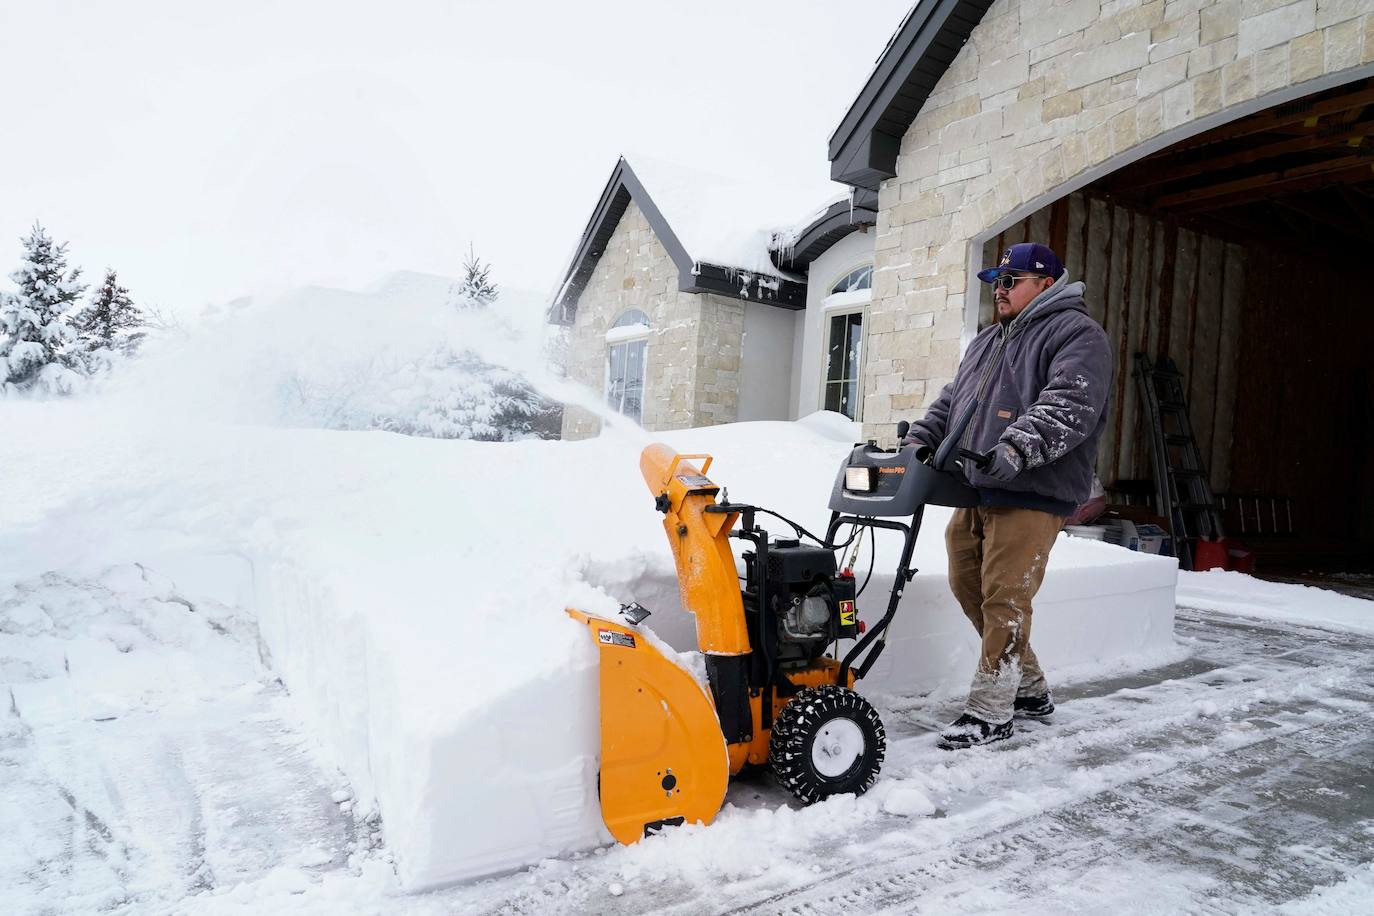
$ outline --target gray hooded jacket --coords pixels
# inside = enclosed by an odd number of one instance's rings
[[[965,463],[965,476],[983,495],[984,504],[1026,506],[1066,515],[1089,496],[1098,442],[1105,426],[1114,375],[1114,361],[1105,331],[1085,310],[1082,282],[1068,283],[1066,272],[1007,325],[997,323],[980,332],[966,351],[953,381],[945,386],[922,419],[913,423],[908,439],[935,447],[944,438],[948,423],[977,395],[981,401],[961,446],[984,454],[1005,441],[1024,458],[1024,470],[1010,481],[997,481]]]

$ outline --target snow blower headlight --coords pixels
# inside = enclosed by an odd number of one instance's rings
[[[872,492],[874,488],[874,467],[847,467],[845,473],[845,489],[858,492]]]

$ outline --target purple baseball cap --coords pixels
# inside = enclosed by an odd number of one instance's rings
[[[1022,243],[1011,246],[1004,252],[997,266],[980,271],[977,275],[979,280],[990,283],[1000,274],[1013,271],[1040,274],[1057,280],[1064,272],[1064,267],[1059,257],[1049,247],[1036,243]]]

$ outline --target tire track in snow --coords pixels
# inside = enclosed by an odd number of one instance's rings
[[[1181,610],[1177,633],[1195,654],[1162,669],[1084,683],[1059,692],[1064,702],[1053,726],[1026,723],[1012,742],[954,755],[934,749],[933,727],[957,713],[953,703],[892,709],[887,778],[911,780],[943,805],[935,817],[906,820],[877,813],[852,834],[785,854],[786,865],[820,872],[778,892],[792,877],[738,877],[707,884],[687,871],[627,879],[623,897],[605,896],[623,852],[535,869],[522,890],[499,881],[485,889],[483,911],[508,913],[573,912],[663,914],[1006,911],[1057,899],[1062,909],[1100,910],[1154,904],[1159,911],[1235,912],[1240,900],[1260,909],[1305,894],[1315,884],[1337,882],[1353,862],[1374,858],[1369,823],[1301,813],[1333,786],[1357,791],[1371,750],[1349,736],[1368,731],[1370,701],[1374,699],[1374,639],[1351,634]],[[778,806],[783,796],[740,784],[732,794],[737,805],[740,789],[764,795],[763,804]],[[1327,846],[1313,854],[1320,868],[1291,849],[1313,841]],[[711,830],[694,838],[694,843],[710,844]],[[740,825],[721,821],[722,837]],[[681,855],[689,860],[697,845],[684,845]],[[1155,896],[1141,902],[1142,885]]]
[[[1135,777],[1008,824],[994,824],[954,841],[957,852],[923,851],[859,864],[808,885],[725,911],[739,913],[909,912],[1013,908],[1037,894],[1053,893],[1126,847],[1145,857],[1162,846],[1163,869],[1175,883],[1193,883],[1188,897],[1171,900],[1161,911],[1184,907],[1228,913],[1289,900],[1317,886],[1342,880],[1360,862],[1374,858],[1374,834],[1348,823],[1344,849],[1324,871],[1286,854],[1284,827],[1267,835],[1261,828],[1231,839],[1254,835],[1250,855],[1265,863],[1264,869],[1243,868],[1228,859],[1225,844],[1206,846],[1196,832],[1168,818],[1204,804],[1199,785],[1221,791],[1207,775],[1223,769],[1252,797],[1266,792],[1278,800],[1261,807],[1277,825],[1289,820],[1298,801],[1292,791],[1316,760],[1336,759],[1324,781],[1348,785],[1363,778],[1374,741],[1363,739],[1374,719],[1369,715],[1335,717],[1325,713],[1329,706],[1369,708],[1371,665],[1331,665],[1329,655],[1368,660],[1374,641],[1307,628],[1280,629],[1205,615],[1180,614],[1180,631],[1194,635],[1213,629],[1262,636],[1261,658],[1206,667],[1188,679],[1164,681],[1153,688],[1125,688],[1150,704],[1161,693],[1195,697],[1199,685],[1210,688],[1203,701],[1223,710],[1259,705],[1265,737],[1217,752],[1211,749],[1219,730],[1202,721],[1189,749],[1167,735],[1190,720],[1175,710],[1141,720],[1134,712],[1120,713],[1069,729],[1052,737],[1029,737],[1023,745],[980,751],[944,771],[978,768],[984,780],[1035,767],[1034,754],[1076,752],[1063,765],[1112,766],[1111,744],[1117,740],[1128,758],[1154,746],[1186,752],[1179,764]],[[1007,884],[1008,870],[1025,894],[977,893],[977,873],[1000,867],[996,883]],[[1297,698],[1311,707],[1302,715],[1281,708],[1310,681],[1319,669],[1327,691]],[[1098,716],[1123,696],[1113,693],[1072,702],[1076,715]],[[863,872],[894,867],[898,873],[866,886]],[[1279,691],[1283,701],[1246,702],[1256,691]],[[1206,887],[1217,879],[1224,881],[1224,898],[1212,899]],[[1130,819],[1132,828],[1106,832],[1099,825]],[[1332,833],[1329,816],[1310,824],[1320,835]],[[922,746],[934,739],[908,735],[896,744]],[[1042,870],[1060,879],[1058,885],[1033,879]],[[962,898],[940,891],[953,882],[962,888]],[[1368,819],[1374,824],[1374,798],[1366,791]],[[1101,898],[1081,902],[1100,910],[1110,906]],[[1140,909],[1140,900],[1129,896],[1120,902]],[[1211,649],[1227,650],[1222,640],[1215,640]],[[1173,838],[1181,832],[1190,840],[1185,845]]]
[[[141,593],[115,570],[99,582],[49,575],[17,585],[7,600],[40,624],[0,633],[0,674],[13,680],[0,698],[0,881],[7,891],[5,912],[184,911],[175,905],[198,892],[259,877],[278,867],[318,870],[345,859],[358,825],[330,799],[341,778],[321,765],[297,724],[286,692],[257,665],[254,626],[223,605],[198,605],[175,594]]]
[[[1355,831],[1350,843],[1336,855],[1302,856],[1276,845],[1257,848],[1238,860],[1235,845],[1262,842],[1264,831],[1228,829],[1206,817],[1187,817],[1189,795],[1217,772],[1262,767],[1264,776],[1253,791],[1283,799],[1255,809],[1249,818],[1276,821],[1292,813],[1282,788],[1302,781],[1304,742],[1316,742],[1352,761],[1369,758],[1374,740],[1357,736],[1374,723],[1374,715],[1356,721],[1316,725],[1222,755],[1222,759],[1167,771],[1144,781],[1138,794],[1129,786],[1110,789],[1072,805],[1015,823],[1009,833],[962,840],[953,852],[920,854],[870,863],[866,869],[897,871],[867,885],[858,867],[807,887],[724,912],[820,916],[833,913],[928,912],[999,910],[1046,898],[1125,850],[1152,866],[1151,859],[1174,858],[1185,867],[1143,870],[1174,875],[1188,884],[1188,875],[1211,875],[1225,879],[1220,888],[1194,880],[1186,899],[1168,896],[1154,905],[1139,898],[1138,866],[1127,865],[1117,886],[1121,899],[1078,900],[1099,912],[1126,905],[1134,912],[1175,912],[1181,905],[1198,912],[1241,913],[1282,903],[1319,886],[1337,883],[1374,856],[1374,837],[1367,830]],[[1002,885],[1011,880],[1020,890],[1014,895],[976,894],[970,884],[980,873],[995,874]],[[1146,820],[1179,816],[1183,836],[1177,839]],[[1112,820],[1132,822],[1129,828],[1103,829]],[[1374,817],[1374,802],[1367,802],[1360,811]],[[1356,826],[1373,823],[1363,817]]]

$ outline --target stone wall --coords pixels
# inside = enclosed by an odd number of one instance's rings
[[[882,184],[865,378],[865,436],[890,438],[895,421],[912,416],[933,399],[958,366],[965,313],[971,241],[1020,208],[1064,186],[1087,171],[1159,135],[1268,93],[1330,74],[1353,71],[1374,60],[1374,9],[1364,0],[996,0],[964,46],[903,138],[895,177]]]
[[[637,205],[631,200],[578,301],[568,349],[568,377],[604,395],[607,363],[606,332],[627,309],[640,309],[649,316],[651,329],[646,350],[646,370],[642,423],[647,430],[666,430],[734,421],[737,412],[740,359],[743,331],[743,302],[678,290],[678,269]],[[564,413],[563,438],[585,438],[599,434],[600,421],[588,411],[571,406]]]
[[[697,341],[699,365],[693,399],[693,416],[689,426],[701,426],[734,422],[738,415],[738,395],[744,327],[744,305],[743,301],[707,294],[692,296],[700,301],[699,331]]]

